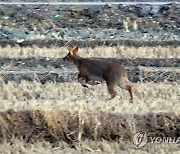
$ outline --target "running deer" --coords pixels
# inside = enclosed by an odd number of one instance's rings
[[[78,76],[78,80],[81,84],[82,86],[87,87],[88,87],[85,83],[93,85],[97,83],[91,81],[105,81],[107,85],[109,93],[110,93],[111,97],[110,99],[113,99],[116,95],[116,91],[114,90],[115,86],[118,86],[128,91],[129,91],[131,99],[130,98],[130,102],[133,102],[133,88],[130,83],[128,79],[126,70],[125,69],[120,63],[116,62],[110,62],[93,60],[85,58],[83,58],[78,55],[77,56],[78,48],[77,46],[75,49],[69,48],[69,53],[62,59],[65,61],[67,61],[73,63],[78,68],[79,72]]]

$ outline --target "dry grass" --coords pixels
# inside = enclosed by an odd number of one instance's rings
[[[130,104],[129,101],[130,97],[128,92],[117,87],[118,95],[115,99],[108,101],[106,100],[110,97],[105,84],[91,87],[88,89],[83,88],[78,82],[66,83],[50,83],[42,84],[38,82],[31,82],[23,81],[19,84],[12,82],[5,84],[1,78],[0,80],[0,111],[5,112],[9,109],[14,109],[15,111],[28,110],[37,111],[38,108],[43,114],[44,117],[38,117],[43,121],[43,118],[48,119],[49,123],[46,125],[36,119],[34,122],[44,129],[45,127],[54,128],[56,133],[57,128],[52,126],[57,124],[56,118],[53,117],[47,113],[57,113],[61,110],[67,110],[71,112],[76,112],[81,113],[88,111],[98,111],[111,112],[119,114],[140,114],[166,112],[174,112],[178,117],[180,112],[180,93],[179,84],[171,82],[171,83],[166,82],[158,83],[137,83],[133,84],[135,88],[135,100],[134,104]],[[136,149],[132,143],[120,142],[121,143],[114,142],[85,140],[80,142],[76,149],[69,148],[68,144],[62,141],[53,145],[44,140],[30,144],[21,139],[11,136],[10,140],[3,139],[0,145],[0,153],[124,153],[122,154],[131,153],[177,153],[180,148],[178,144],[154,144],[148,143],[144,148]],[[86,57],[117,58],[180,58],[180,47],[143,47],[139,48],[122,46],[116,47],[98,47],[94,49],[88,48],[83,48],[79,50],[81,56]],[[19,46],[13,47],[9,46],[5,48],[0,48],[0,57],[17,58],[42,57],[60,58],[67,54],[68,47],[59,48],[57,47],[47,48],[32,47],[20,48]],[[80,141],[81,137],[81,132],[76,139]],[[81,125],[77,125],[77,129],[82,130]],[[11,133],[16,128],[11,125],[12,128]],[[23,125],[26,130],[26,126],[21,123],[17,126]],[[0,127],[6,127],[6,125],[0,125]],[[51,128],[49,132],[53,133]],[[39,131],[43,134],[43,130]],[[0,120],[2,123],[2,117]]]
[[[165,47],[158,46],[154,47],[138,47],[140,48],[132,47],[122,46],[119,46],[115,47],[97,47],[93,49],[91,48],[82,48],[79,50],[79,54],[84,57],[90,57],[111,58],[159,58],[180,58],[180,47],[171,47],[173,46]],[[54,46],[54,47],[49,48],[43,47],[45,48],[40,48],[35,46],[31,47],[24,47],[22,48],[18,46],[14,47],[8,46],[4,48],[0,47],[0,57],[17,58],[41,57],[58,58],[60,58],[67,54],[69,48],[65,47],[59,48]]]
[[[29,120],[20,114],[11,111],[7,114],[1,113],[0,123],[1,133],[3,127],[7,128],[9,128],[9,133],[20,131],[19,135],[24,134],[28,137],[33,137],[32,132],[40,138],[44,138],[43,134],[49,134],[50,132],[51,137],[48,137],[47,140],[54,138],[58,139],[60,129],[58,125],[64,128],[69,128],[81,130],[82,129],[81,125],[76,124],[80,122],[83,126],[84,123],[89,123],[88,128],[94,127],[91,132],[96,130],[96,125],[98,125],[98,120],[91,120],[82,118],[79,120],[71,118],[69,119],[77,121],[68,123],[77,125],[72,127],[68,127],[64,124],[59,124],[58,120],[63,121],[62,110],[68,110],[68,116],[74,116],[73,112],[75,111],[79,115],[83,115],[83,112],[89,111],[94,116],[92,110],[117,113],[118,114],[145,114],[148,112],[156,113],[157,112],[175,112],[178,117],[180,110],[179,102],[180,100],[180,90],[178,89],[179,85],[175,83],[142,83],[134,84],[135,89],[135,98],[136,100],[134,104],[129,104],[129,95],[125,90],[118,89],[118,97],[111,101],[105,101],[109,96],[105,85],[99,85],[86,90],[78,82],[66,83],[48,83],[43,85],[37,82],[28,82],[24,81],[20,84],[13,82],[6,84],[1,79],[0,84],[0,110],[5,112],[9,109],[14,109],[17,111],[29,109],[34,111],[26,114],[32,116],[33,122],[28,122]],[[55,142],[51,144],[42,139],[36,142],[30,143],[25,142],[24,138],[20,139],[16,136],[3,139],[0,145],[0,153],[124,153],[160,153],[164,154],[177,153],[179,150],[179,144],[164,144],[148,143],[144,148],[136,149],[132,142],[110,142],[105,140],[99,141],[100,140],[94,141],[87,139],[81,141],[81,136],[84,131],[79,131],[75,139],[80,137],[80,140],[75,145],[76,149],[70,148],[66,142],[62,141]],[[134,123],[129,121],[129,126],[131,126],[131,131],[133,131]],[[123,134],[118,129],[113,128],[113,130],[117,130],[119,134]],[[28,131],[28,127],[33,128],[32,131]],[[69,133],[74,137],[72,129]],[[2,118],[5,114],[8,118]],[[34,129],[39,133],[37,134],[33,131]],[[3,122],[8,119],[8,123]],[[107,123],[106,123],[102,126],[107,126]],[[36,123],[36,127],[32,126]],[[107,132],[104,136],[108,136]],[[68,122],[67,118],[65,118],[67,123]],[[118,119],[114,118],[115,122]],[[12,116],[20,118],[13,118]],[[109,122],[105,120],[103,122]],[[24,125],[28,123],[30,125]],[[117,126],[114,122],[114,126]],[[95,124],[90,123],[95,122]]]
[[[130,113],[144,113],[153,111],[154,112],[161,112],[159,111],[169,112],[173,111],[180,114],[180,103],[179,105],[180,97],[180,93],[179,84],[175,83],[139,83],[133,84],[135,93],[135,100],[134,104],[129,103],[130,96],[128,92],[119,88],[117,90],[118,96],[114,99],[108,102],[107,100],[110,96],[108,92],[105,84],[101,85],[93,86],[88,89],[82,87],[79,82],[65,83],[51,83],[43,84],[36,82],[31,82],[23,81],[20,85],[14,82],[10,82],[6,85],[2,80],[0,83],[0,111],[4,111],[13,107],[13,109],[17,110],[30,109],[35,109],[38,107],[51,110],[67,109],[76,110],[82,109],[83,110],[95,110],[110,111]]]
[[[99,141],[92,141],[86,140],[82,142],[80,147],[76,149],[70,148],[69,147],[66,143],[62,142],[60,142],[54,147],[48,142],[39,142],[32,144],[27,144],[24,140],[16,139],[12,139],[12,143],[6,142],[0,144],[0,153],[6,154],[13,153],[23,153],[32,154],[36,153],[43,154],[51,154],[49,153],[58,154],[62,154],[69,153],[67,154],[73,153],[80,154],[84,153],[85,154],[95,153],[99,154],[103,153],[109,153],[113,154],[117,153],[122,154],[135,154],[139,153],[140,154],[150,154],[154,153],[163,154],[176,154],[179,152],[179,148],[180,148],[178,144],[156,144],[148,143],[145,148],[136,149],[132,143],[125,143],[121,142],[121,143],[114,142],[110,143],[106,141],[101,142]]]

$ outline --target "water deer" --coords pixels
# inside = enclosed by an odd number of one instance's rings
[[[128,79],[126,70],[120,63],[116,62],[110,62],[94,60],[89,59],[80,57],[77,53],[78,51],[78,45],[75,49],[69,48],[69,53],[62,59],[65,61],[67,61],[73,63],[78,68],[79,72],[78,77],[78,81],[85,87],[89,87],[85,84],[92,84],[92,85],[96,82],[90,82],[93,81],[105,81],[107,85],[108,90],[111,96],[110,99],[113,99],[116,95],[115,86],[118,86],[130,92],[130,102],[133,102],[133,88]]]

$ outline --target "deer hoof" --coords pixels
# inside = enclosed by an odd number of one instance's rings
[[[88,86],[86,85],[82,85],[83,87],[88,88]]]

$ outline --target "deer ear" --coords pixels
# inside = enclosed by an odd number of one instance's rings
[[[73,50],[72,47],[69,47],[69,51],[72,51]]]
[[[72,56],[73,54],[73,50],[70,46],[69,48],[69,52]]]
[[[73,50],[71,50],[69,51],[70,55],[73,55],[73,53],[74,55]]]
[[[73,54],[76,54],[78,51],[78,46],[73,50]]]

